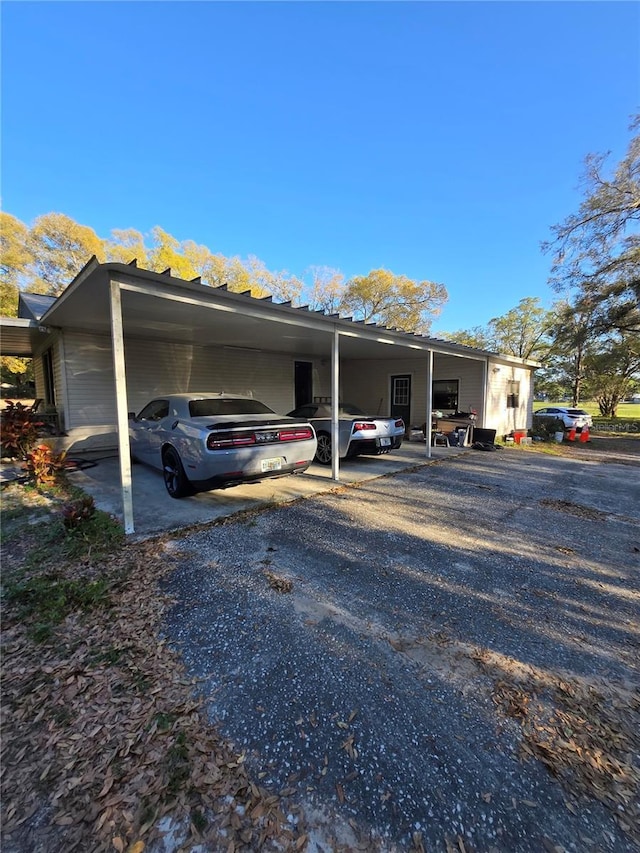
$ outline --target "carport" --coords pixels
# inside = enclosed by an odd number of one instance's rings
[[[125,351],[132,337],[159,346],[177,344],[212,346],[238,354],[252,353],[257,360],[269,353],[312,355],[330,364],[333,445],[338,446],[338,409],[341,360],[365,363],[371,360],[390,362],[410,357],[426,363],[426,378],[424,422],[431,423],[431,410],[434,352],[479,361],[482,365],[483,389],[486,389],[489,354],[458,345],[321,312],[294,307],[289,303],[274,303],[271,297],[260,299],[251,297],[250,291],[239,293],[229,292],[225,286],[215,288],[202,284],[199,278],[187,281],[173,277],[170,270],[160,273],[139,269],[135,264],[99,263],[94,257],[40,318],[22,330],[24,334],[58,334],[61,350],[60,361],[64,365],[64,334],[75,331],[101,336],[110,343],[115,393],[121,495],[125,532],[134,533],[134,510],[129,446],[127,376],[132,364]],[[334,454],[331,475],[334,482],[340,481],[340,461]],[[60,395],[68,397],[64,369],[60,369]],[[429,441],[422,449],[427,459],[433,454]],[[68,412],[74,408],[67,398]]]

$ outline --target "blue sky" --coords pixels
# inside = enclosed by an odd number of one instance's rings
[[[431,330],[435,333],[480,325],[512,308],[525,296],[539,296],[547,306],[555,297],[546,284],[551,261],[539,251],[550,227],[576,210],[582,197],[577,186],[586,154],[611,150],[614,163],[624,155],[629,139],[628,125],[640,102],[640,6],[630,2],[352,2],[5,2],[2,6],[2,208],[28,223],[41,213],[60,210],[106,238],[112,229],[132,227],[145,233],[158,224],[180,240],[192,239],[226,255],[259,256],[269,268],[302,276],[310,266],[331,266],[351,277],[382,267],[413,278],[444,282],[451,298]]]

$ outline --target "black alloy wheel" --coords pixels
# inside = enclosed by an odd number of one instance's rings
[[[323,465],[330,465],[332,462],[332,444],[330,436],[327,433],[321,432],[317,434],[317,447],[315,459],[319,463]]]
[[[170,447],[163,452],[163,472],[164,480],[167,491],[172,498],[179,499],[191,495],[194,491],[186,475],[178,453],[174,448]]]

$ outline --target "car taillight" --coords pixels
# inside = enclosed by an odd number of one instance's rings
[[[395,422],[395,427],[404,429],[405,427],[404,421],[401,419],[397,419]]]
[[[256,444],[256,437],[253,432],[237,433],[227,433],[210,433],[207,439],[207,447],[209,450],[226,449],[236,447],[242,447]]]
[[[282,430],[279,433],[279,441],[290,441],[307,440],[313,438],[313,433],[311,427],[305,427],[303,428],[298,428]]]
[[[359,431],[376,430],[376,424],[367,422],[355,422],[353,426],[353,431]]]

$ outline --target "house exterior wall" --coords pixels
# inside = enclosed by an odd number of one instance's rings
[[[488,373],[488,384],[486,413],[487,425],[491,428],[497,430],[498,436],[507,435],[516,430],[524,430],[530,428],[532,423],[533,381],[534,373],[529,369],[510,365],[490,363]],[[511,382],[519,383],[518,406],[514,408],[507,406]]]
[[[426,418],[427,400],[427,353],[423,356],[397,360],[346,361],[341,368],[341,378],[342,400],[359,406],[369,414],[389,416],[391,411],[391,376],[408,375],[412,376],[411,391],[411,410],[409,427],[414,426],[421,427]],[[472,407],[479,413],[479,426],[483,407],[483,361],[434,354],[433,380],[458,380],[460,410],[468,411]]]
[[[331,374],[325,360],[279,353],[261,353],[238,349],[210,347],[135,339],[126,339],[127,410],[138,412],[152,397],[165,393],[189,391],[202,392],[211,391],[253,395],[277,412],[286,413],[294,407],[294,362],[299,359],[313,363],[314,394],[324,392]],[[68,436],[67,445],[79,451],[116,447],[116,401],[110,337],[68,331],[64,337],[68,415],[66,425]]]
[[[219,347],[205,347],[128,338],[124,343],[127,366],[127,408],[137,412],[156,394],[185,391],[222,391],[240,394],[252,394],[277,412],[286,413],[294,407],[294,361],[310,361],[313,366],[313,396],[331,397],[331,359],[310,356],[261,352]],[[61,337],[52,337],[43,349],[53,346],[57,407],[68,436],[65,445],[79,451],[117,447],[115,390],[110,337],[69,331]],[[473,407],[478,413],[478,425],[494,429],[500,435],[530,426],[532,406],[532,371],[514,366],[490,364],[487,371],[487,397],[485,406],[483,389],[484,361],[434,354],[434,379],[457,380],[459,384],[459,408],[466,411]],[[341,399],[359,406],[370,414],[390,415],[391,376],[409,374],[412,379],[411,412],[408,427],[422,425],[426,417],[427,389],[427,353],[423,355],[397,360],[345,360],[340,364]],[[507,409],[508,381],[520,382],[518,409]],[[35,366],[37,396],[45,396],[41,356]]]
[[[64,372],[63,359],[61,351],[61,334],[57,332],[48,336],[34,355],[33,360],[35,391],[35,397],[46,400],[46,390],[43,357],[47,351],[51,349],[54,379],[54,400],[48,405],[54,405],[59,415],[60,425],[64,424],[65,401],[64,388]]]

